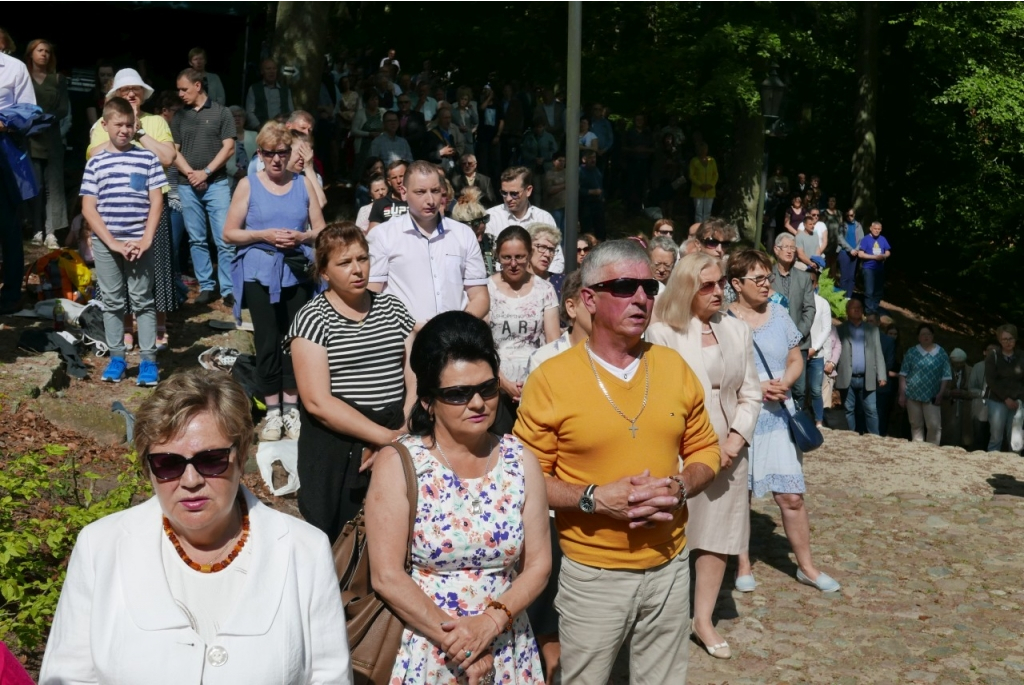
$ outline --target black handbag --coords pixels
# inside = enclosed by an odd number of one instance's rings
[[[809,452],[821,446],[825,440],[811,417],[803,410],[797,409],[795,413],[790,413],[786,403],[782,402],[783,413],[786,417],[791,435],[796,445],[801,452]],[[770,379],[773,379],[769,366],[758,345],[754,342],[754,347]]]

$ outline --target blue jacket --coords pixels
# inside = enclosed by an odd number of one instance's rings
[[[27,146],[27,138],[45,130],[54,124],[56,118],[51,114],[44,113],[38,105],[22,103],[0,110],[0,121],[5,127],[5,132],[0,135],[0,181],[9,187],[14,197],[18,197],[24,201],[35,197],[39,192]]]

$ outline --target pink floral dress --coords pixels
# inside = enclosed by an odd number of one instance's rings
[[[523,511],[525,500],[525,478],[522,460],[523,445],[514,436],[506,435],[500,440],[496,463],[487,476],[460,481],[448,468],[428,451],[419,436],[403,439],[413,458],[419,483],[419,502],[412,545],[413,579],[440,608],[453,616],[475,615],[485,610],[489,602],[497,598],[510,587],[515,575],[524,540]],[[416,684],[467,683],[466,676],[447,664],[438,646],[419,632],[406,628],[391,677],[391,685]],[[543,675],[537,646],[526,613],[522,612],[514,620],[513,629],[498,636],[493,645],[495,683],[543,683]]]

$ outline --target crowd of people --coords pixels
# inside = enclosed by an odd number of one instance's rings
[[[86,527],[75,546],[42,667],[41,682],[352,682],[345,613],[329,546],[363,509],[374,587],[405,625],[391,683],[536,682],[607,683],[619,648],[629,644],[631,682],[685,682],[690,636],[713,658],[730,658],[733,647],[717,630],[713,616],[723,582],[749,593],[758,586],[750,554],[750,498],[772,494],[797,563],[796,581],[830,594],[841,584],[814,563],[800,446],[792,426],[801,411],[820,427],[837,389],[851,430],[885,435],[893,397],[906,411],[913,439],[1001,448],[1023,415],[1024,370],[1013,326],[1001,326],[984,362],[969,368],[963,351],[944,352],[928,323],[919,327],[917,344],[903,351],[881,305],[885,261],[892,253],[878,221],[864,228],[801,173],[793,190],[779,168],[770,183],[767,252],[741,242],[736,227],[713,216],[718,170],[704,140],[684,166],[678,125],[654,134],[641,114],[622,137],[621,192],[631,210],[658,205],[669,212],[677,190],[689,186],[695,220],[684,237],[669,216],[656,219],[651,235],[608,241],[602,211],[617,136],[599,104],[581,127],[581,227],[574,268],[567,275],[564,236],[564,108],[549,89],[534,100],[515,88],[445,91],[427,63],[417,76],[403,75],[393,50],[368,75],[355,60],[335,60],[316,115],[296,110],[270,59],[242,108],[227,108],[198,48],[176,79],[177,92],[156,97],[134,68],[113,72],[99,103],[81,189],[82,221],[73,241],[91,248],[111,355],[102,380],[123,380],[132,322],[138,326],[139,385],[156,385],[135,417],[136,450],[155,493],[150,501]],[[184,302],[183,245],[186,234],[201,305],[218,300],[251,313],[256,354],[255,397],[267,410],[257,433],[247,393],[227,375],[191,369],[161,381],[155,355],[168,336],[161,317]],[[300,520],[270,510],[240,483],[255,436],[261,441],[297,440]],[[31,98],[48,73],[39,45],[38,70],[0,53],[0,110]],[[326,222],[323,175],[359,173],[356,221]],[[837,266],[847,314],[839,324],[816,287],[821,270]],[[412,460],[418,493],[413,511],[403,492],[405,458]],[[736,577],[726,580],[729,556],[736,557]],[[5,238],[5,280],[12,263]]]

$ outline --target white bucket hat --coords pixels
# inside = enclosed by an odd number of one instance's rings
[[[106,96],[108,98],[113,97],[120,88],[131,86],[142,87],[144,90],[143,102],[149,99],[154,94],[154,89],[145,83],[139,74],[135,69],[127,68],[118,71],[115,76],[112,87]]]

